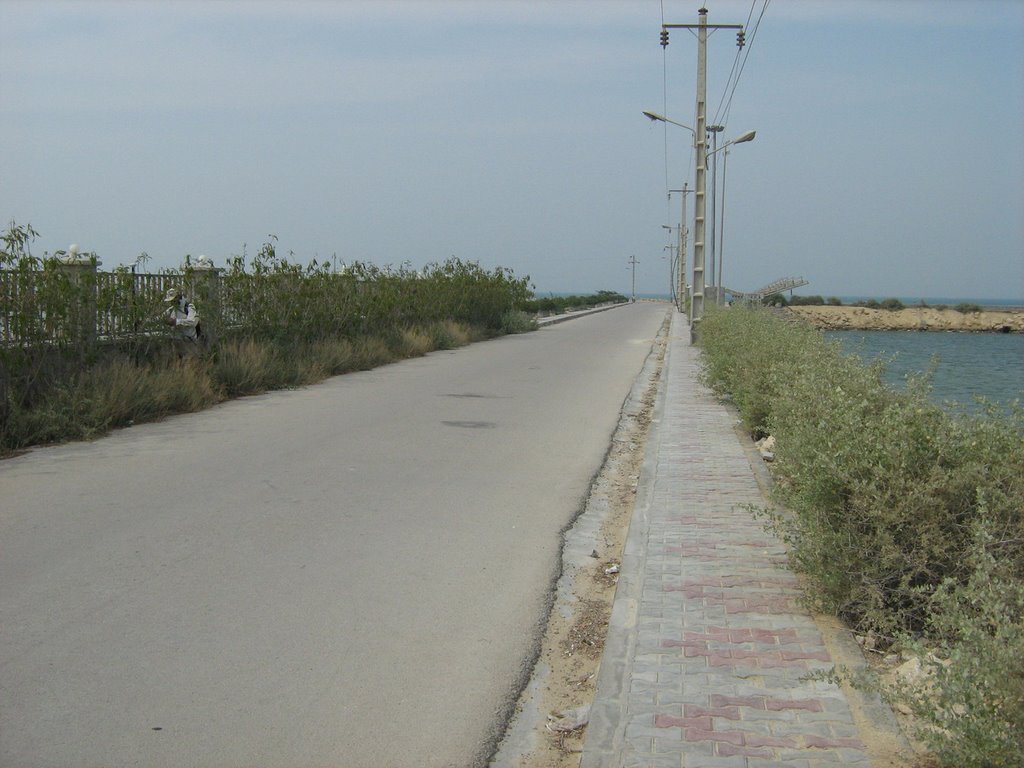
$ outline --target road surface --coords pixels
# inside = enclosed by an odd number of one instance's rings
[[[0,764],[6,768],[57,766],[344,766],[348,768],[481,765],[494,746],[531,662],[559,563],[560,533],[575,516],[606,451],[626,396],[669,309],[665,304],[640,303],[541,329],[327,381],[321,385],[234,401],[210,410],[124,430],[96,441],[41,449],[0,462]]]

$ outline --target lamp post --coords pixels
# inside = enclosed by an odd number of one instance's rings
[[[670,298],[677,307],[682,306],[677,294],[678,280],[676,270],[682,268],[680,260],[683,224],[677,226],[661,225],[663,229],[669,230],[670,233],[676,232],[679,238],[675,245],[667,245],[663,249],[670,251],[669,268]]]
[[[710,291],[712,303],[717,303],[716,298],[720,283],[716,278],[715,260],[716,248],[716,211],[717,189],[717,136],[726,127],[722,125],[706,125],[706,131],[711,136],[712,146],[712,151],[707,154],[707,158],[712,161],[711,168],[712,173],[710,210],[709,253],[709,277],[706,288]]]
[[[635,255],[632,255],[628,263],[632,266],[632,282],[631,299],[631,303],[635,303],[636,299],[635,282],[635,276],[636,266],[638,262]]]
[[[686,195],[694,190],[688,189],[688,182],[684,182],[683,190],[669,190],[669,195],[674,192],[682,193],[681,222],[679,232],[679,266],[677,295],[678,299],[678,308],[680,312],[686,311],[686,258],[685,247],[687,227],[686,222]],[[696,131],[691,127],[654,112],[645,110],[641,113],[652,121],[656,121],[674,125],[685,129],[690,132],[696,145]]]
[[[723,151],[723,173],[721,211],[720,225],[718,229],[718,243],[717,247],[718,257],[718,284],[716,290],[716,303],[721,304],[723,299],[722,258],[723,260],[725,193],[725,179],[727,167],[728,148],[735,144],[752,141],[756,135],[756,131],[751,130],[742,134],[735,139],[728,141],[721,148],[716,148],[712,154]],[[714,264],[715,250],[713,245],[712,250],[712,267]]]
[[[688,183],[684,183],[682,190],[668,190],[669,198],[674,192],[682,195],[681,210],[681,224],[679,228],[678,259],[679,263],[678,284],[678,308],[680,312],[687,312],[687,303],[686,292],[687,288],[686,277],[686,248],[688,229],[686,222],[686,195],[694,190],[688,189]]]

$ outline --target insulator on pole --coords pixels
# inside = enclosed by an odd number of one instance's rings
[[[742,49],[745,44],[745,31],[741,29],[737,34],[737,46]]]
[[[661,39],[660,43],[663,48],[668,46],[669,42],[669,33],[667,29],[663,28],[660,33]]]

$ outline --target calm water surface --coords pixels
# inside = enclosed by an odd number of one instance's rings
[[[995,402],[1005,404],[1017,399],[1024,403],[1024,334],[896,331],[828,331],[825,337],[839,340],[845,352],[855,354],[867,363],[880,358],[886,365],[885,379],[894,386],[903,386],[908,375],[929,371],[934,358],[937,362],[932,381],[932,400],[938,403],[957,402],[972,412],[978,410],[974,397],[982,397]]]

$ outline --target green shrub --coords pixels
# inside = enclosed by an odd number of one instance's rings
[[[430,335],[434,348],[440,350],[447,350],[466,345],[470,342],[471,335],[467,328],[452,321],[436,321],[427,327],[426,332]]]
[[[963,561],[979,489],[984,492],[990,515],[1001,524],[1009,540],[1021,542],[1011,549],[1024,578],[1024,453],[1022,412],[973,418],[952,416],[928,402],[926,381],[915,382],[901,393],[882,383],[882,365],[864,366],[856,357],[843,355],[838,344],[805,325],[787,322],[755,307],[711,308],[701,323],[702,380],[718,393],[730,395],[751,435],[774,434],[776,441],[777,494],[794,516],[784,525],[798,566],[820,582],[819,602],[861,627],[889,636],[924,625],[927,609],[917,587],[939,584],[946,576],[965,580]]]
[[[920,680],[900,682],[884,691],[889,700],[908,706],[917,719],[917,737],[927,744],[944,765],[960,768],[1010,768],[1017,765],[1024,752],[1024,608],[1024,582],[1015,576],[1004,555],[998,535],[994,535],[991,523],[983,513],[973,523],[973,542],[966,559],[972,571],[965,584],[948,578],[931,594],[928,639],[908,643],[921,662],[924,675]]]
[[[776,293],[763,297],[761,301],[762,305],[771,306],[788,306],[790,302],[785,296],[784,294]]]
[[[771,405],[776,396],[774,388],[780,382],[774,371],[778,366],[800,358],[803,354],[815,352],[822,336],[819,332],[805,324],[791,324],[775,318],[756,305],[738,304],[726,310],[714,305],[709,306],[701,323],[700,343],[703,352],[701,376],[703,383],[721,395],[728,395],[737,407],[748,431],[757,437],[767,434]]]
[[[898,311],[906,308],[902,301],[896,298],[887,298],[880,301],[873,298],[868,299],[854,302],[853,306],[865,307],[872,309],[882,309],[892,311]]]
[[[802,296],[795,295],[790,299],[789,304],[792,306],[820,306],[825,304],[825,300],[820,295]]]
[[[954,306],[955,311],[965,314],[981,312],[982,308],[979,304],[963,302]]]
[[[757,308],[710,309],[701,324],[702,378],[718,392],[731,396],[752,433],[770,432],[775,438],[774,493],[784,511],[772,515],[773,524],[789,544],[793,566],[809,577],[807,597],[814,606],[839,614],[859,630],[893,642],[910,636],[923,646],[939,648],[939,658],[953,662],[935,667],[930,695],[904,692],[934,730],[936,751],[947,765],[1007,765],[1005,756],[1021,754],[1022,674],[1019,660],[1024,651],[1024,412],[1019,406],[1008,412],[991,409],[979,416],[951,415],[928,402],[927,380],[913,381],[904,393],[883,385],[880,364],[866,366],[814,331]]]
[[[990,511],[1011,538],[1023,542],[1024,458],[1020,447],[1021,421],[953,418],[928,402],[923,386],[898,395],[880,382],[878,368],[864,368],[851,358],[827,360],[816,366],[812,377],[793,378],[773,402],[768,431],[776,437],[776,469],[786,482],[778,484],[780,500],[795,514],[785,527],[796,542],[794,554],[799,567],[822,582],[822,604],[862,628],[890,637],[901,631],[920,631],[927,619],[927,603],[918,588],[937,584],[946,578],[966,579],[963,555],[968,548],[969,524],[978,511],[976,496],[980,488],[990,500]],[[1020,543],[1009,551],[1024,564]]]
[[[0,378],[0,453],[36,443],[87,436],[126,421],[157,418],[169,409],[193,410],[196,404],[186,395],[176,407],[167,393],[158,392],[164,369],[176,369],[176,358],[161,320],[163,292],[168,285],[183,285],[197,303],[207,339],[201,370],[211,391],[198,394],[201,401],[311,383],[337,373],[371,367],[438,348],[449,348],[505,332],[507,328],[530,329],[516,314],[529,300],[528,278],[517,278],[507,269],[485,270],[475,263],[453,259],[415,271],[404,265],[396,270],[357,263],[339,272],[315,260],[304,266],[278,254],[274,236],[252,257],[234,256],[219,279],[188,264],[181,270],[138,276],[127,268],[98,274],[94,254],[90,265],[70,266],[53,257],[35,258],[29,249],[37,231],[13,222],[0,239]],[[85,383],[113,359],[123,363],[111,369],[110,385],[120,388],[121,404],[105,415],[98,403],[112,400]]]
[[[531,313],[563,314],[567,311],[585,309],[608,303],[623,303],[629,300],[623,295],[616,292],[602,290],[590,295],[552,296],[531,299],[517,304],[515,308]]]
[[[533,315],[521,310],[514,310],[505,314],[502,321],[502,332],[506,334],[518,334],[531,331],[537,329],[537,322]]]
[[[842,300],[838,297],[832,296],[827,299],[827,304],[831,306],[842,306],[843,304]]]

